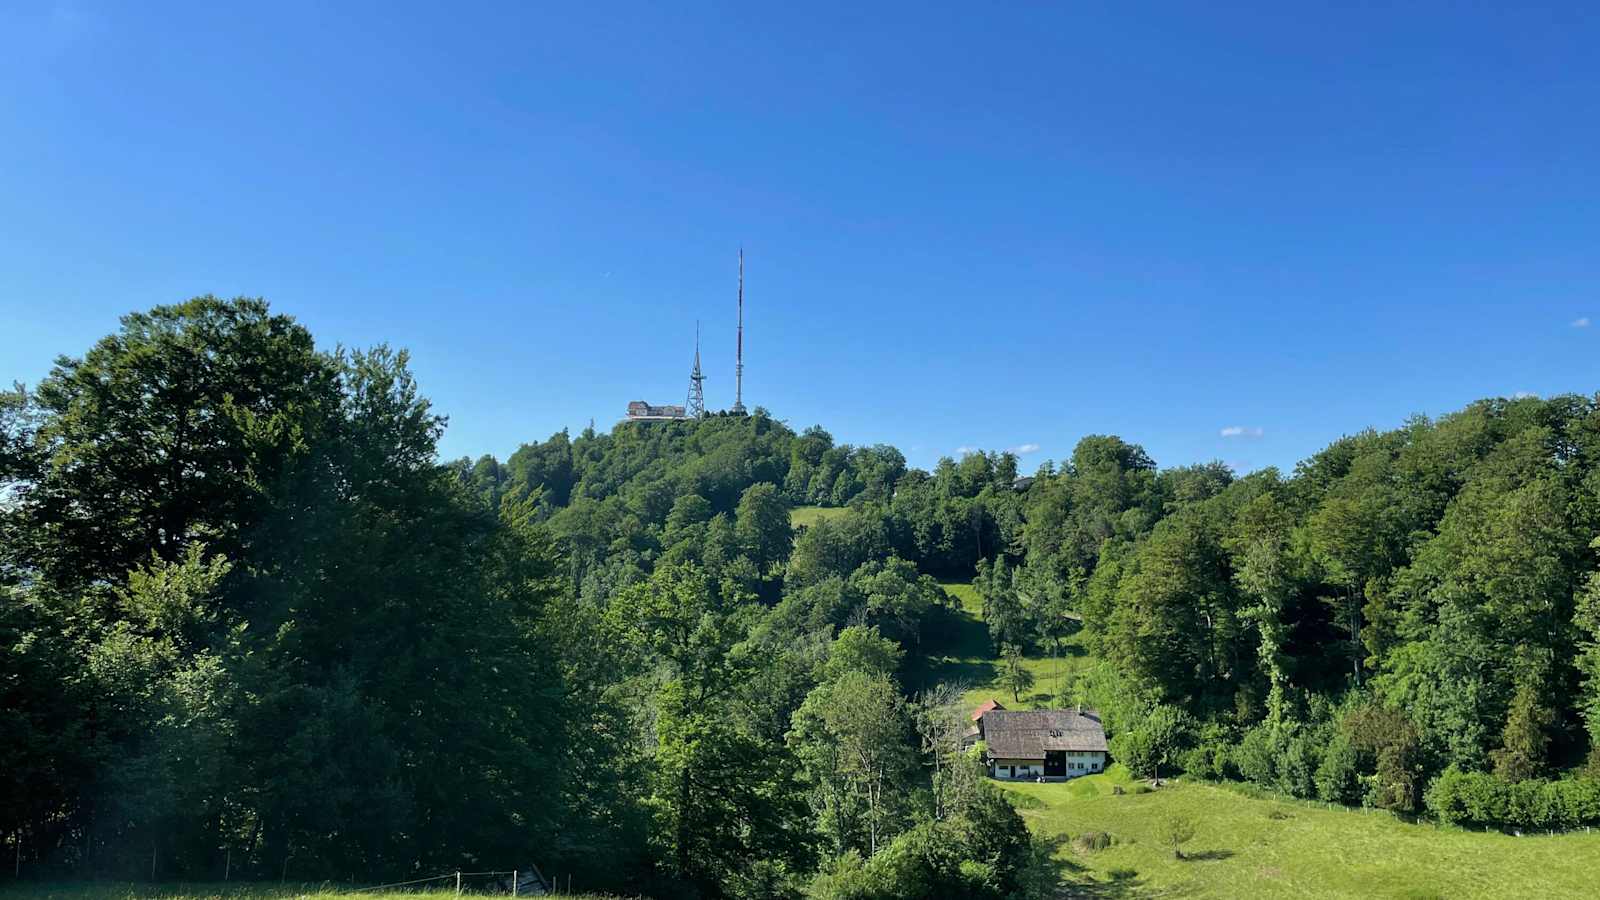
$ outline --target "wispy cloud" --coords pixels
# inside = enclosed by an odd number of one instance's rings
[[[1236,425],[1224,427],[1219,432],[1221,437],[1235,437],[1258,438],[1262,437],[1264,433],[1264,429],[1260,427],[1251,427]]]
[[[1537,393],[1529,391],[1517,391],[1512,396],[1513,399],[1525,399],[1536,398],[1539,396]]]
[[[1586,316],[1575,319],[1571,322],[1571,326],[1575,328],[1588,328],[1591,324],[1591,319]]]
[[[957,456],[963,456],[978,452],[982,449],[978,447],[966,445],[963,445],[956,448],[955,452]]]
[[[1034,453],[1042,449],[1038,443],[1028,442],[1007,449],[1008,451],[1019,456]]]

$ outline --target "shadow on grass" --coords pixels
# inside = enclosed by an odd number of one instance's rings
[[[1231,858],[1235,855],[1234,851],[1223,849],[1213,850],[1194,852],[1185,852],[1183,859],[1186,861],[1216,861],[1225,860]]]
[[[1097,880],[1090,868],[1061,853],[1070,843],[1064,835],[1036,838],[1048,853],[1056,884],[1050,896],[1064,900],[1118,900],[1138,896],[1145,884],[1135,870],[1124,868],[1112,869],[1107,874],[1109,880]]]
[[[946,660],[932,663],[926,668],[922,684],[929,686],[942,683],[960,683],[973,686],[980,686],[991,683],[996,677],[996,668],[992,662],[967,660]]]
[[[988,684],[995,679],[997,672],[987,626],[966,612],[956,609],[941,611],[925,634],[921,654],[915,657],[914,668],[908,671],[908,683],[925,689],[941,683]]]
[[[930,651],[944,653],[950,656],[988,658],[994,655],[988,627],[982,620],[960,609],[947,609],[937,612],[926,643]]]

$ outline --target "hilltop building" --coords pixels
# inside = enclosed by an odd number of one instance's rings
[[[689,380],[690,384],[685,405],[654,405],[644,401],[633,401],[628,404],[626,417],[630,421],[672,421],[704,418],[708,414],[705,407],[703,382],[706,378],[701,365],[699,322],[696,326],[695,351]],[[738,277],[735,382],[735,400],[728,412],[734,415],[746,415],[746,408],[742,401],[743,347],[743,252],[741,246],[738,259]]]
[[[664,420],[679,420],[687,418],[685,405],[653,405],[643,401],[631,401],[627,407],[627,417],[631,420],[641,421]]]

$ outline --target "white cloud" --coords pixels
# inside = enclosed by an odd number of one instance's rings
[[[1019,456],[1030,454],[1041,450],[1039,443],[1028,442],[1009,448],[1007,451]]]
[[[1571,326],[1575,328],[1588,328],[1591,324],[1591,319],[1586,316],[1575,319],[1571,322]]]
[[[965,456],[974,453],[979,452],[981,448],[973,446],[963,445],[956,448],[955,452],[957,456]]]
[[[1223,437],[1239,437],[1258,438],[1262,437],[1264,433],[1264,429],[1260,427],[1250,427],[1235,425],[1222,428],[1219,433]]]
[[[1512,396],[1513,399],[1521,399],[1538,398],[1538,393],[1527,391],[1517,391]]]

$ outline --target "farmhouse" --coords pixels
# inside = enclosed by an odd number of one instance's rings
[[[1029,778],[1070,778],[1101,771],[1106,767],[1107,747],[1103,725],[1097,712],[1090,710],[1007,710],[992,699],[973,712],[976,728],[969,736],[985,743],[985,760],[991,777],[1006,779]]]

